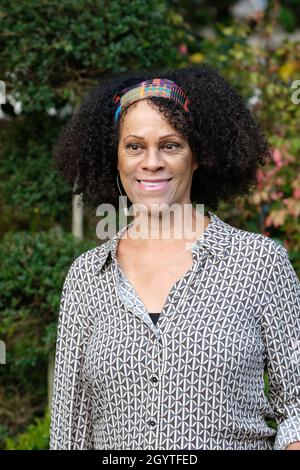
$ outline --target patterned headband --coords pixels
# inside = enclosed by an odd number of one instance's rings
[[[113,100],[117,105],[117,108],[115,114],[115,121],[117,121],[122,110],[134,102],[152,96],[159,96],[173,100],[181,105],[186,112],[189,112],[188,105],[188,100],[183,89],[173,81],[165,79],[157,78],[145,81],[124,89],[119,93],[114,95]]]

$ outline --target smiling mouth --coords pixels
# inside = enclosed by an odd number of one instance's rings
[[[159,192],[166,191],[169,187],[168,183],[174,178],[170,178],[168,179],[163,179],[143,180],[136,180],[138,184],[139,189],[143,191],[152,192]]]

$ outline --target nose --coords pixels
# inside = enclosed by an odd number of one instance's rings
[[[165,166],[165,162],[164,161],[159,154],[159,150],[155,148],[151,148],[146,151],[144,157],[142,161],[142,167],[143,169],[147,169],[151,171],[154,171]]]

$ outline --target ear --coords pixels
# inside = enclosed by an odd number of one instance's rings
[[[194,170],[198,169],[199,165],[197,158],[194,154],[193,156],[193,170],[196,171]]]

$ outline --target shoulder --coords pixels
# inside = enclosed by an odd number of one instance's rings
[[[98,274],[106,260],[109,253],[115,249],[119,239],[121,238],[123,232],[126,230],[127,226],[123,226],[117,233],[113,235],[113,237],[108,239],[97,246],[84,252],[75,259],[71,265],[69,272],[77,277],[81,278],[84,276],[85,278],[90,275]]]
[[[280,259],[288,259],[288,251],[283,245],[271,238],[263,234],[245,230],[229,224],[222,221],[222,224],[227,235],[230,240],[230,251],[231,255],[237,258],[240,262],[248,260],[252,264],[256,265],[273,266]]]
[[[300,303],[300,283],[295,270],[289,258],[289,253],[285,246],[271,238],[262,234],[245,230],[226,223],[222,221],[223,228],[222,233],[226,233],[229,244],[227,253],[229,265],[232,273],[239,273],[239,279],[243,278],[247,285],[255,284],[259,291],[265,293],[267,291],[272,293],[271,299],[275,295],[277,299],[285,298],[285,302],[291,301]]]
[[[299,290],[299,283],[294,269],[289,258],[289,254],[287,249],[283,245],[269,237],[262,234],[245,230],[231,226],[230,249],[229,251],[232,268],[238,266],[238,270],[242,270],[245,277],[250,279],[259,286],[266,287],[271,283],[282,286],[286,283],[289,283]]]
[[[82,279],[88,275],[94,275],[97,271],[100,265],[106,254],[107,250],[108,242],[107,242],[86,251],[79,255],[72,263],[69,269],[68,276],[78,279]]]

